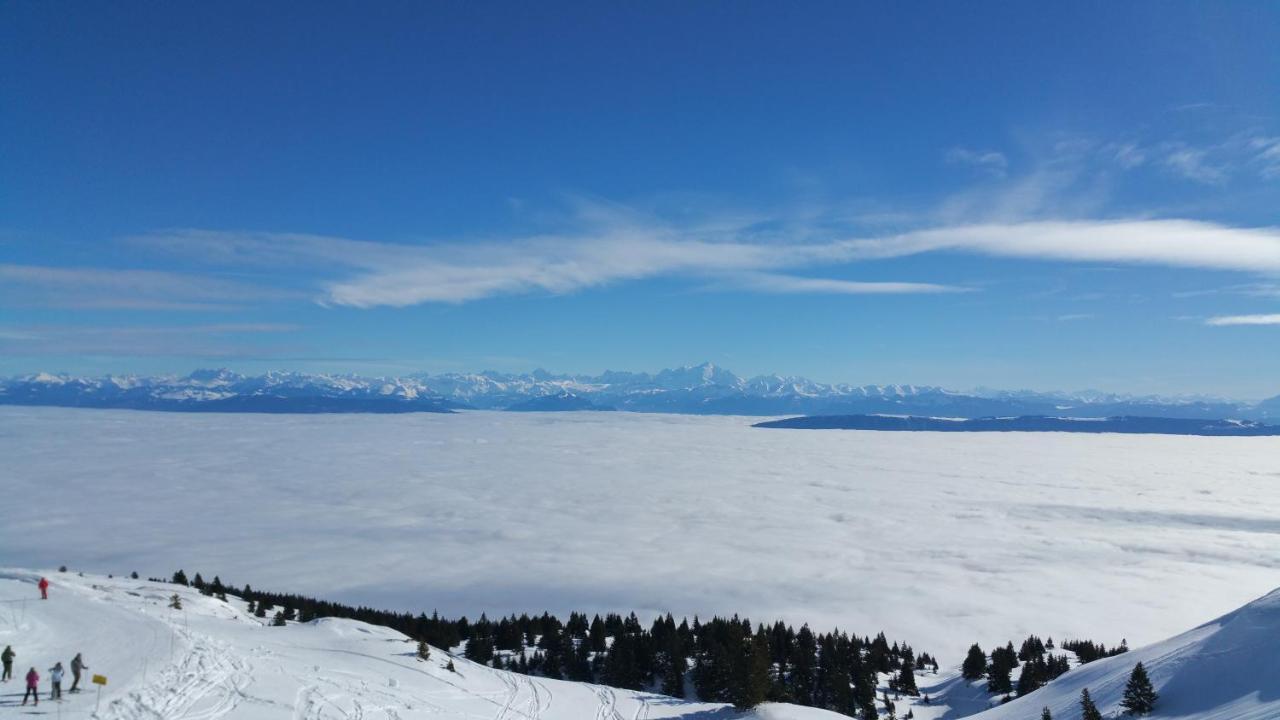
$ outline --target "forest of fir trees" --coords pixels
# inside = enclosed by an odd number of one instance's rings
[[[916,679],[918,673],[938,673],[937,659],[879,634],[873,637],[841,632],[814,633],[806,624],[798,630],[780,621],[766,627],[737,616],[678,622],[668,613],[645,627],[636,616],[570,614],[565,622],[550,614],[455,619],[350,606],[300,595],[233,588],[216,577],[207,583],[198,573],[190,580],[181,569],[168,582],[190,586],[223,600],[229,595],[240,596],[254,615],[276,625],[325,617],[347,618],[396,629],[421,645],[457,650],[470,661],[525,674],[658,692],[675,697],[730,703],[745,709],[769,700],[822,708],[866,720],[896,717],[894,698],[920,695]],[[1004,701],[1029,694],[1071,668],[1067,654],[1054,654],[1054,642],[1032,635],[1015,651],[1012,641],[988,654],[977,644],[972,645],[960,669],[968,681],[986,680],[986,690]],[[1089,640],[1068,640],[1058,646],[1082,664],[1128,651],[1124,642],[1112,649]],[[887,675],[887,689],[876,690]],[[1021,668],[1016,682],[1011,679],[1014,670]]]

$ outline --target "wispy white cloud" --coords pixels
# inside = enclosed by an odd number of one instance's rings
[[[1205,320],[1205,325],[1216,326],[1249,326],[1280,325],[1280,314],[1256,314],[1252,315],[1216,316]]]
[[[299,325],[287,323],[206,323],[186,325],[37,325],[0,328],[0,350],[7,354],[24,355],[63,354],[117,356],[160,356],[241,357],[295,350],[274,345],[275,336],[292,333],[302,329]]]
[[[1261,273],[1280,273],[1280,228],[1239,228],[1206,222],[1186,220],[1138,220],[1107,221],[1085,220],[972,225],[931,229],[888,237],[845,241],[836,245],[837,252],[856,257],[893,257],[939,251],[968,252],[992,256],[1055,261],[1137,264]]]
[[[1163,165],[1169,170],[1183,178],[1206,184],[1222,184],[1227,180],[1228,174],[1225,167],[1214,163],[1210,160],[1210,154],[1208,150],[1184,146],[1176,146],[1167,152],[1162,159]]]
[[[974,288],[952,285],[910,282],[874,282],[806,277],[774,273],[746,273],[735,276],[726,286],[774,294],[827,294],[872,295],[922,294],[968,292]]]
[[[146,270],[0,264],[0,298],[15,306],[36,305],[80,309],[133,310],[224,310],[242,303],[286,296],[285,291],[235,280],[228,280],[196,274]]]
[[[961,147],[949,149],[945,157],[946,161],[951,164],[972,166],[995,177],[1005,178],[1008,170],[1008,159],[1003,153],[996,151],[977,151]]]
[[[1106,146],[1106,150],[1111,154],[1115,162],[1125,169],[1132,169],[1144,165],[1148,159],[1148,152],[1134,143],[1124,143]]]
[[[778,293],[931,293],[955,291],[957,287],[908,281],[880,282],[802,277],[779,272],[790,269],[846,266],[860,262],[942,252],[1057,262],[1134,264],[1272,274],[1280,273],[1280,228],[1241,228],[1190,220],[1078,220],[961,224],[879,236],[838,237],[806,227],[761,234],[758,226],[727,223],[674,225],[625,217],[601,217],[574,233],[539,236],[504,242],[405,245],[309,236],[178,231],[148,237],[145,242],[234,261],[313,269],[319,278],[321,303],[362,308],[437,303],[461,303],[495,296],[540,292],[564,294],[614,283],[656,277],[682,276],[739,288]]]
[[[1280,179],[1280,137],[1255,137],[1250,139],[1249,146],[1255,153],[1253,161],[1259,168],[1259,172],[1265,179]]]

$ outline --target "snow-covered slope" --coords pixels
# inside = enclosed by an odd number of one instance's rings
[[[41,712],[72,718],[214,720],[218,718],[404,718],[526,720],[632,720],[667,718],[691,720],[837,720],[835,713],[783,704],[767,704],[747,713],[720,704],[686,701],[656,694],[515,674],[478,665],[434,647],[426,662],[415,657],[416,645],[399,632],[355,621],[329,618],[275,628],[247,613],[237,597],[224,602],[172,584],[66,573],[45,573],[53,582],[48,601],[39,600],[35,584],[41,573],[0,569],[0,646],[11,645],[17,654],[14,681],[0,689],[0,708],[12,710],[21,699],[22,676],[33,665],[41,675]],[[1047,706],[1056,720],[1078,720],[1080,691],[1087,687],[1106,718],[1120,717],[1123,688],[1135,663],[1143,662],[1160,697],[1153,717],[1187,720],[1268,720],[1280,717],[1280,654],[1274,649],[1280,632],[1280,594],[1280,589],[1227,615],[1165,641],[1076,668],[1028,696],[986,710],[995,700],[982,690],[982,682],[966,683],[953,672],[917,678],[930,699],[902,697],[896,701],[899,718],[909,711],[920,720],[1035,720]],[[62,702],[48,701],[48,669],[59,660],[65,667],[78,651],[89,666],[80,694],[69,694],[71,675],[64,680]],[[108,676],[98,712],[96,687],[87,683],[92,673]],[[169,607],[174,593],[181,597],[181,610]]]
[[[1280,717],[1280,590],[1276,590],[1244,607],[1170,639],[1120,655],[1081,666],[1027,696],[975,716],[981,720],[1024,720],[1038,717],[1042,707],[1049,707],[1055,720],[1077,720],[1081,716],[1079,705],[1081,690],[1086,688],[1105,717],[1119,717],[1123,711],[1119,704],[1134,664],[1142,661],[1159,696],[1152,718],[1179,718],[1183,720],[1273,720]]]
[[[14,681],[0,689],[0,714],[13,711],[21,698],[22,678],[33,665],[42,676],[40,710],[51,716],[113,720],[191,720],[292,718],[309,720],[369,718],[455,720],[635,720],[669,718],[692,720],[834,720],[838,714],[788,705],[767,705],[745,714],[720,704],[689,702],[655,694],[518,675],[453,658],[456,672],[445,668],[450,656],[436,648],[425,662],[415,656],[416,645],[394,630],[336,618],[272,628],[247,613],[239,601],[222,602],[177,585],[62,573],[47,574],[53,583],[48,601],[39,600],[35,584],[40,574],[21,570],[0,570],[0,647],[11,645],[17,654]],[[70,673],[63,682],[64,700],[48,702],[48,670],[58,660],[66,667],[77,652],[82,653],[90,671],[109,678],[95,716],[96,688],[90,684],[82,694],[70,695]],[[170,595],[181,596],[181,610],[170,609]]]

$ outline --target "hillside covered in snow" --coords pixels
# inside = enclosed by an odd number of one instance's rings
[[[35,586],[40,574],[21,570],[0,570],[0,646],[10,645],[16,653],[15,679],[0,690],[0,715],[15,711],[21,702],[23,676],[31,666],[40,674],[41,704],[23,709],[68,718],[195,720],[301,718],[309,720],[366,718],[456,720],[491,718],[495,720],[620,720],[679,718],[686,720],[824,720],[840,716],[811,708],[771,703],[743,713],[723,704],[683,701],[657,694],[521,675],[476,664],[433,647],[427,660],[417,658],[418,644],[396,631],[351,620],[324,618],[278,627],[247,612],[238,598],[221,601],[180,585],[51,572],[50,600],[41,601]],[[49,701],[49,669],[58,661],[65,667],[76,653],[82,653],[89,672],[107,677],[100,704],[87,675],[80,694],[69,694],[71,676],[66,675],[61,702]],[[173,608],[172,596],[178,595],[180,608]]]
[[[44,574],[53,581],[49,599],[40,601],[36,585],[40,572],[0,569],[0,644],[15,650],[15,680],[0,690],[0,712],[20,707],[22,678],[32,666],[40,675],[40,703],[23,710],[71,718],[140,719],[393,718],[529,720],[632,720],[666,718],[690,720],[826,720],[843,716],[824,710],[781,703],[764,703],[751,710],[590,683],[564,681],[492,668],[434,646],[423,660],[417,641],[391,629],[352,620],[325,617],[283,624],[253,615],[239,596],[223,600],[171,583],[55,572]],[[1105,718],[1121,717],[1124,687],[1135,664],[1142,661],[1159,696],[1152,718],[1192,720],[1264,720],[1280,716],[1280,658],[1273,648],[1280,629],[1280,590],[1219,618],[1162,642],[1074,668],[1040,688],[1003,705],[985,691],[983,681],[964,681],[955,667],[920,676],[920,695],[898,694],[887,685],[879,688],[878,716],[946,720],[972,716],[978,720],[1035,720],[1046,707],[1056,720],[1079,720],[1081,691],[1087,688]],[[69,693],[70,675],[64,680],[62,700],[50,701],[49,669],[81,652],[87,667],[80,694]],[[106,676],[100,699],[89,676]]]
[[[957,392],[933,386],[826,384],[802,378],[773,375],[744,378],[709,363],[653,373],[608,371],[597,376],[552,374],[540,369],[523,375],[488,371],[477,373],[420,374],[391,378],[281,372],[247,376],[225,370],[199,370],[186,376],[120,376],[84,377],[43,373],[0,380],[0,405],[33,405],[202,412],[365,413],[445,412],[463,408],[478,409],[556,411],[595,409],[692,414],[751,415],[826,415],[893,414],[972,418],[996,416],[1067,415],[1075,417],[1132,416],[1215,419],[1262,419],[1280,417],[1280,397],[1253,404],[1210,398],[1141,397],[1092,392],[1048,393],[1025,391],[987,391]]]

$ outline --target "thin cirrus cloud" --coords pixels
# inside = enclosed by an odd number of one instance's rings
[[[1001,178],[1006,176],[1008,169],[1008,159],[1004,154],[997,151],[977,151],[961,147],[957,147],[948,151],[945,157],[946,161],[951,164],[972,166],[993,176]]]
[[[291,351],[293,347],[279,347],[276,336],[292,333],[302,329],[299,325],[288,323],[208,323],[191,325],[149,326],[51,325],[14,327],[0,327],[0,351],[13,355],[83,354],[110,356],[156,356],[242,357]]]
[[[819,233],[800,227],[793,232],[804,242],[774,236],[761,242],[748,226],[679,227],[664,225],[597,227],[577,234],[539,236],[504,242],[409,245],[302,235],[176,231],[143,237],[138,242],[216,263],[244,263],[311,270],[320,289],[319,303],[360,308],[401,307],[429,303],[463,303],[489,297],[539,292],[565,294],[620,282],[677,276],[699,280],[714,288],[776,293],[891,294],[957,292],[965,286],[904,281],[870,282],[797,276],[792,272],[934,253],[954,253],[1049,262],[1129,264],[1240,272],[1265,276],[1280,276],[1280,228],[1236,228],[1209,222],[1172,219],[1072,220],[954,225],[881,236],[811,239]]]
[[[807,277],[773,273],[747,273],[736,277],[726,285],[733,288],[776,294],[821,294],[876,295],[917,294],[967,292],[973,288],[950,285],[912,282],[869,282]]]
[[[90,267],[57,267],[34,265],[0,264],[0,298],[14,306],[31,305],[76,309],[125,310],[226,310],[245,302],[283,297],[284,291],[244,282],[194,274],[149,270],[96,268]]]
[[[1205,319],[1205,324],[1218,327],[1231,326],[1257,326],[1280,325],[1280,314],[1254,314],[1252,315],[1217,316]]]

